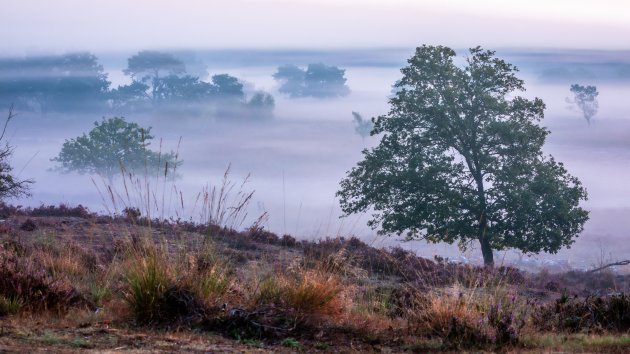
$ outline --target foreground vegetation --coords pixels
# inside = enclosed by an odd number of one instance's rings
[[[82,207],[42,207],[28,210],[5,206],[1,210],[4,221],[0,226],[0,350],[33,352],[46,347],[69,352],[86,348],[102,350],[144,350],[154,352],[263,351],[286,352],[459,351],[463,350],[516,351],[626,352],[630,347],[630,298],[623,294],[630,288],[630,276],[573,272],[562,274],[528,274],[506,267],[492,269],[421,258],[401,249],[383,250],[371,247],[357,239],[328,239],[317,242],[298,241],[289,235],[280,237],[255,226],[241,233],[211,224],[149,221],[130,209],[121,217],[96,216]]]

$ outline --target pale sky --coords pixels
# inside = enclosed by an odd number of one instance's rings
[[[0,40],[3,44],[3,55],[81,50],[102,51],[132,51],[142,49],[213,49],[228,48],[309,49],[396,47],[415,47],[422,44],[440,44],[456,47],[482,46],[490,48],[569,48],[592,49],[630,49],[630,1],[621,0],[348,0],[141,0],[0,0]]]

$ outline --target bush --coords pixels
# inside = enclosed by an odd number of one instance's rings
[[[65,311],[72,306],[88,306],[92,305],[70,284],[67,278],[61,275],[56,276],[50,273],[39,257],[28,254],[19,254],[14,250],[0,246],[0,291],[0,295],[7,299],[20,299],[23,308],[36,311],[49,310]]]
[[[129,289],[126,295],[126,299],[133,310],[136,320],[140,323],[150,323],[158,319],[160,310],[160,302],[170,285],[170,281],[166,265],[167,258],[157,251],[146,254],[142,257],[138,257],[125,274],[125,278]]]
[[[283,299],[287,307],[295,310],[298,316],[303,318],[327,316],[333,317],[338,315],[344,310],[339,301],[339,296],[342,290],[341,285],[337,278],[331,275],[314,272],[305,272],[297,276],[297,279],[292,279],[285,282],[283,291],[284,293]]]
[[[48,206],[42,204],[38,207],[26,209],[25,212],[28,215],[35,217],[76,217],[86,219],[92,218],[96,216],[96,214],[89,211],[89,208],[85,207],[80,204],[73,207],[65,204],[61,204],[57,206],[53,205],[46,205]]]
[[[232,282],[232,274],[225,262],[214,254],[214,250],[209,245],[205,244],[198,249],[184,248],[179,256],[167,253],[167,250],[146,240],[138,240],[135,244],[129,245],[128,258],[124,261],[128,268],[125,274],[126,290],[126,299],[133,312],[137,323],[148,325],[193,325],[205,319],[205,314],[211,306],[216,305],[216,300],[228,290]]]
[[[540,306],[533,316],[533,322],[539,329],[547,331],[564,331],[573,333],[578,332],[599,332],[603,331],[622,332],[626,331],[630,329],[630,297],[624,293],[600,297],[593,296],[584,298],[572,297],[563,295],[552,304]]]
[[[414,333],[432,338],[441,338],[444,348],[451,349],[478,347],[491,342],[489,334],[484,331],[482,314],[468,301],[471,300],[460,293],[457,297],[446,295],[439,296],[435,294],[427,298],[418,298],[417,309],[410,314],[410,324]]]
[[[8,298],[4,296],[0,295],[0,317],[8,315],[16,314],[22,308],[22,303],[20,299],[16,297],[10,297]]]

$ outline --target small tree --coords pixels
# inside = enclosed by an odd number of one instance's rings
[[[66,140],[63,145],[59,156],[50,160],[59,163],[57,170],[67,173],[73,171],[81,173],[97,174],[106,178],[111,183],[115,175],[120,173],[124,170],[140,173],[146,172],[153,173],[163,173],[169,177],[174,177],[175,170],[182,163],[173,152],[165,153],[154,152],[148,149],[150,142],[153,138],[150,134],[151,128],[146,129],[142,128],[135,123],[128,123],[122,118],[116,117],[94,123],[95,127],[88,133],[74,139]]]
[[[5,134],[9,123],[15,116],[11,107],[10,109],[2,131],[0,135],[0,201],[11,197],[15,198],[30,195],[30,185],[34,182],[31,180],[20,180],[12,173],[13,169],[8,160],[9,160],[13,153],[14,149],[5,139]]]
[[[572,99],[568,98],[566,99],[568,103],[575,104],[579,109],[582,113],[588,124],[590,125],[591,120],[597,113],[598,109],[598,105],[597,96],[600,94],[597,90],[596,86],[584,86],[577,84],[572,84],[570,90],[570,92],[574,95]]]
[[[588,217],[588,212],[579,207],[579,202],[586,199],[586,192],[578,179],[568,174],[564,166],[541,152],[549,131],[536,124],[543,118],[544,104],[539,98],[529,100],[512,93],[524,90],[524,82],[515,76],[517,68],[493,56],[495,52],[472,48],[463,68],[454,64],[455,52],[450,48],[439,46],[421,46],[402,71],[403,77],[397,85],[400,89],[390,101],[390,114],[376,118],[373,134],[383,134],[380,145],[364,152],[364,158],[342,181],[339,196],[342,209],[346,214],[371,211],[374,218],[368,224],[375,228],[380,225],[380,233],[405,233],[408,239],[422,238],[430,242],[458,243],[464,249],[473,241],[479,242],[486,266],[493,264],[493,250],[514,248],[527,252],[555,252],[564,246],[569,246],[581,231]]]
[[[369,119],[365,119],[357,112],[352,112],[355,131],[363,140],[370,135],[374,127],[374,123]]]

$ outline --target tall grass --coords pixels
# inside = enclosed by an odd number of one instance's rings
[[[22,307],[22,301],[19,297],[15,296],[7,297],[0,295],[0,317],[8,315],[13,315],[18,313]]]
[[[133,311],[138,322],[150,323],[158,315],[159,309],[159,301],[163,296],[170,282],[168,271],[167,257],[159,250],[154,248],[133,255],[128,269],[125,274],[125,278],[128,285],[128,290],[126,293],[126,299]]]

